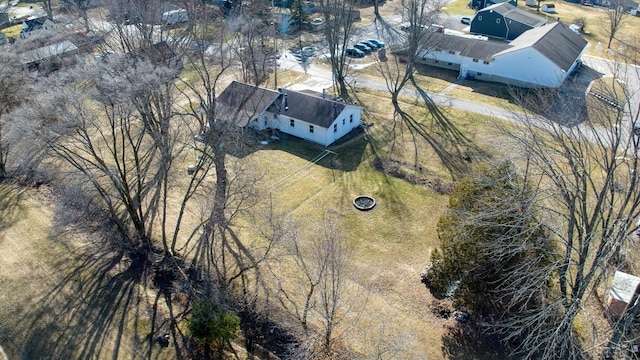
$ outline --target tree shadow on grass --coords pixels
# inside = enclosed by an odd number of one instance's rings
[[[263,149],[281,150],[326,168],[347,171],[352,171],[356,170],[362,161],[365,150],[369,142],[362,127],[357,127],[349,133],[328,147],[298,138],[294,136],[282,133],[277,136],[281,139],[271,143]]]
[[[0,182],[0,230],[3,230],[19,219],[19,214],[23,206],[21,202],[25,193],[26,189],[18,186],[15,186],[7,182]]]
[[[145,353],[144,348],[148,336],[145,332],[152,315],[147,312],[143,289],[148,288],[144,277],[150,264],[147,258],[130,258],[121,251],[113,251],[109,249],[94,249],[76,256],[85,260],[78,262],[73,262],[62,271],[66,274],[58,284],[47,294],[33,304],[32,312],[26,314],[21,330],[25,335],[24,349],[31,358],[64,359],[119,358],[124,354],[140,357]]]
[[[449,331],[443,336],[442,341],[443,342],[442,349],[443,358],[455,360],[475,360],[498,359],[512,359],[501,344],[493,337],[482,333],[475,325],[468,323],[463,324],[457,323],[456,325],[449,327]]]

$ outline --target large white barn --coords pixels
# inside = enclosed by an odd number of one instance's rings
[[[484,38],[465,37],[445,34],[433,34],[427,37],[418,52],[418,60],[424,64],[459,70],[460,77],[487,81],[498,82],[516,86],[533,88],[540,87],[558,88],[580,63],[582,55],[587,48],[587,41],[559,21],[528,30],[510,42],[488,40]]]
[[[216,103],[216,112],[221,120],[232,121],[243,127],[250,127],[260,131],[269,128],[326,146],[330,145],[361,124],[361,107],[326,98],[319,93],[296,91],[285,89],[274,90],[234,81],[218,96]]]

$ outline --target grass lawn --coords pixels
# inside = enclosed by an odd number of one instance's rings
[[[107,357],[130,359],[143,357],[141,343],[145,341],[144,336],[149,330],[149,310],[153,300],[146,297],[144,285],[123,277],[112,277],[101,271],[111,258],[100,253],[82,234],[68,232],[53,227],[54,215],[46,187],[27,190],[10,185],[0,183],[0,245],[4,249],[0,253],[0,323],[5,331],[30,359],[73,358],[103,358]],[[172,358],[155,347],[152,355],[161,359]]]
[[[508,86],[501,84],[488,82],[468,80],[462,80],[450,91],[446,95],[456,98],[468,100],[479,103],[487,104],[515,111],[521,111],[520,107],[512,101],[512,97]]]
[[[446,358],[457,349],[456,359],[493,358],[495,354],[483,347],[472,347],[461,356],[459,344],[454,345],[446,334],[456,320],[436,318],[428,309],[433,298],[420,282],[419,274],[438,242],[435,229],[439,215],[448,201],[447,197],[424,186],[414,185],[374,170],[369,163],[377,156],[413,161],[413,140],[406,132],[397,132],[393,142],[392,106],[384,94],[365,90],[358,92],[359,100],[368,108],[367,123],[376,123],[366,132],[330,148],[336,155],[314,163],[309,160],[324,152],[323,148],[295,138],[285,138],[237,160],[258,168],[265,175],[259,186],[270,193],[277,207],[306,223],[320,219],[325,209],[336,213],[347,240],[354,253],[352,265],[352,294],[359,294],[357,317],[351,318],[350,327],[339,328],[338,335],[358,351],[367,352],[376,347],[381,338],[404,344],[400,358]],[[45,197],[33,190],[13,195],[17,189],[0,184],[3,226],[0,230],[0,242],[4,249],[0,257],[0,284],[4,291],[0,295],[0,321],[16,341],[34,359],[47,357],[82,358],[91,355],[101,357],[118,354],[118,358],[139,358],[151,323],[149,308],[157,301],[152,290],[119,265],[109,269],[109,258],[96,251],[87,252],[88,241],[78,233],[52,231],[55,215]],[[493,121],[452,110],[449,115],[471,139],[491,152],[500,152]],[[418,141],[419,155],[417,161],[428,169],[430,175],[448,180],[448,175],[428,146]],[[361,212],[352,207],[352,199],[361,193],[376,197],[378,205],[373,211]],[[172,356],[155,346],[153,357],[161,360]],[[410,101],[401,105],[419,115],[421,109]],[[89,262],[82,262],[90,252]]]
[[[16,39],[20,37],[20,33],[22,28],[22,24],[17,24],[0,30],[0,32],[4,33],[7,39],[14,38]]]

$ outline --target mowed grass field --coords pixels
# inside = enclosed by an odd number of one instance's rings
[[[426,168],[428,177],[452,180],[426,142],[412,139],[406,131],[394,126],[391,102],[384,94],[363,90],[357,95],[368,110],[365,122],[375,124],[365,132],[329,149],[334,153],[315,163],[310,162],[325,149],[297,139],[283,136],[281,141],[272,143],[237,161],[254,166],[263,176],[258,186],[271,197],[276,207],[305,224],[320,221],[324,212],[330,211],[338,215],[339,225],[353,254],[349,275],[351,293],[357,306],[342,325],[337,328],[338,339],[360,352],[369,353],[383,342],[389,346],[401,344],[397,358],[434,358],[485,359],[498,357],[489,348],[461,343],[447,335],[449,328],[456,320],[436,318],[428,309],[433,299],[420,280],[419,273],[429,260],[430,253],[438,244],[436,226],[438,218],[447,205],[448,197],[429,188],[388,176],[372,168],[371,161],[377,156],[418,163]],[[46,187],[26,190],[2,184],[0,242],[3,249],[0,256],[0,324],[33,359],[48,358],[52,355],[79,358],[116,356],[123,359],[144,357],[153,307],[158,305],[155,290],[125,269],[109,263],[112,255],[94,247],[89,233],[67,232],[55,226],[55,204],[45,191]],[[495,121],[463,112],[451,111],[447,114],[470,139],[487,152],[499,157],[501,145]],[[366,212],[357,211],[352,205],[353,197],[362,194],[372,195],[378,204],[374,210]],[[172,358],[170,352],[154,345],[153,358]],[[411,98],[402,104],[420,116],[420,110]],[[414,145],[418,147],[418,159],[414,155]]]

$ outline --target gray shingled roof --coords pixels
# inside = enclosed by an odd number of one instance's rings
[[[52,44],[39,48],[31,50],[18,54],[18,58],[23,65],[27,65],[30,64],[57,56],[72,52],[76,52],[78,49],[71,41],[67,40],[61,42]]]
[[[217,118],[221,120],[233,121],[242,126],[246,125],[250,119],[267,110],[274,112],[281,112],[286,116],[326,128],[330,127],[336,117],[347,105],[342,102],[322,98],[320,94],[316,95],[285,89],[277,91],[243,83],[234,80],[218,97],[216,101]],[[288,108],[285,110],[285,103]]]
[[[450,50],[460,52],[463,56],[475,58],[488,61],[497,53],[510,48],[509,44],[504,42],[490,41],[473,38],[438,33],[434,33],[425,40],[423,44],[432,50],[439,49],[446,51]]]
[[[510,43],[514,47],[506,52],[526,47],[532,47],[550,60],[563,70],[568,71],[569,69],[587,45],[587,41],[577,34],[572,31],[565,25],[560,22],[552,23],[541,27],[528,30]]]
[[[546,24],[546,19],[514,6],[507,2],[495,4],[485,8],[479,12],[485,12],[494,11],[502,15],[506,18],[511,19],[524,24],[534,27],[540,26]]]
[[[338,114],[340,114],[346,106],[345,103],[307,94],[300,92],[285,89],[283,91],[287,98],[287,102],[289,109],[284,115],[326,128],[329,128],[334,121]]]
[[[274,102],[279,95],[278,91],[273,90],[243,83],[234,80],[216,99],[216,117],[221,120],[229,121],[233,121],[242,126],[246,125],[250,119],[260,114],[270,105]]]

